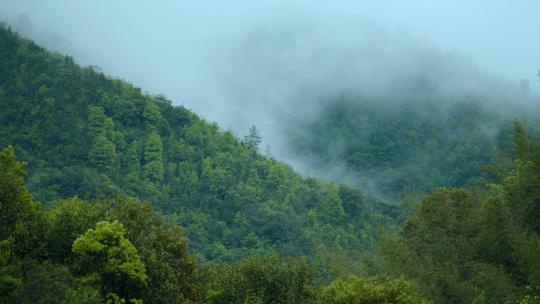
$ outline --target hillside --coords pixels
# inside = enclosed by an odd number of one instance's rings
[[[144,94],[137,88],[122,80],[109,78],[90,67],[79,67],[71,57],[53,54],[2,26],[0,30],[0,128],[0,148],[14,146],[18,157],[29,166],[28,188],[37,200],[53,205],[59,199],[77,196],[84,199],[108,198],[123,195],[150,202],[159,210],[187,229],[191,249],[199,253],[203,259],[230,260],[274,251],[291,255],[307,254],[312,256],[326,248],[340,248],[344,250],[361,250],[373,248],[378,225],[393,223],[399,212],[395,207],[383,204],[355,189],[321,182],[311,178],[303,178],[286,165],[257,153],[257,133],[241,141],[230,132],[220,130],[217,125],[208,123],[183,107],[174,105],[164,97]]]
[[[249,257],[234,263],[200,263],[187,249],[187,241],[181,228],[167,221],[153,210],[150,205],[121,197],[90,202],[75,198],[60,201],[55,207],[47,208],[34,200],[24,185],[25,165],[16,160],[12,146],[0,152],[0,273],[0,303],[119,304],[172,303],[335,303],[334,294],[343,293],[342,286],[361,289],[345,296],[352,297],[360,296],[369,301],[390,301],[402,304],[429,303],[417,293],[415,285],[403,279],[384,281],[352,277],[346,282],[338,279],[331,284],[326,284],[328,278],[320,273],[317,263],[309,262],[306,257],[287,257],[268,253],[260,257]]]
[[[405,194],[429,193],[439,187],[475,187],[484,183],[494,181],[493,176],[484,169],[485,165],[500,160],[502,154],[512,154],[512,123],[517,118],[524,119],[532,130],[536,128],[538,119],[538,102],[530,96],[509,91],[507,87],[494,87],[490,93],[455,93],[441,92],[432,88],[434,83],[419,86],[411,92],[402,95],[395,93],[374,97],[350,94],[324,101],[320,112],[307,120],[288,119],[290,126],[286,135],[291,158],[302,160],[312,174],[356,186],[394,202]]]
[[[302,177],[285,164],[257,152],[261,138],[255,127],[243,140],[162,97],[149,94],[123,80],[110,78],[90,67],[79,67],[70,57],[51,53],[7,28],[0,25],[0,249],[0,303],[118,304],[167,303],[306,303],[313,304],[382,303],[410,304],[445,303],[540,303],[540,142],[534,124],[509,118],[534,118],[534,111],[522,116],[516,111],[503,117],[471,99],[434,109],[432,100],[385,109],[378,102],[352,103],[348,99],[333,103],[322,115],[322,120],[303,126],[321,136],[298,139],[297,149],[321,159],[321,171],[345,162],[364,177],[372,176],[387,193],[395,195],[405,190],[403,208],[385,204],[353,188]],[[433,192],[417,200],[417,192]],[[361,132],[364,123],[370,127],[367,135]],[[433,189],[441,185],[466,187]]]

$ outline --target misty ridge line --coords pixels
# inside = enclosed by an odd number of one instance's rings
[[[213,46],[227,42],[226,47],[205,49],[201,56],[208,63],[202,68],[203,72],[195,77],[201,93],[193,92],[184,98],[175,100],[185,100],[184,104],[207,118],[238,134],[246,133],[249,126],[254,124],[262,131],[264,143],[275,157],[285,161],[305,175],[314,175],[327,180],[362,186],[375,193],[378,184],[373,177],[356,177],[348,173],[345,164],[336,163],[322,170],[318,159],[296,153],[290,146],[290,130],[295,126],[316,121],[329,105],[342,96],[355,102],[375,100],[390,107],[422,99],[429,100],[441,107],[446,107],[464,98],[477,100],[490,110],[509,117],[519,117],[524,113],[537,112],[536,105],[539,97],[529,91],[525,81],[518,85],[492,77],[465,58],[450,52],[444,52],[417,41],[409,36],[389,33],[369,23],[363,23],[355,27],[354,35],[335,35],[348,32],[348,25],[338,24],[318,26],[306,21],[300,21],[291,26],[285,23],[258,24],[237,33],[230,33],[217,41],[209,42]],[[13,24],[24,34],[48,47],[62,51],[71,48],[73,53],[78,51],[68,39],[56,34],[34,30],[28,17],[20,19]],[[88,53],[80,57],[95,58],[93,54]],[[336,151],[343,144],[336,140]],[[183,92],[174,92],[173,96],[181,96]]]

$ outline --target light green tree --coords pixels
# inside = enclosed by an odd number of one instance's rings
[[[320,293],[317,303],[326,304],[361,304],[382,303],[405,304],[426,304],[430,302],[418,295],[413,284],[403,279],[398,279],[382,284],[370,282],[365,279],[354,276],[352,276],[345,280],[339,279],[333,282],[328,286],[323,288]]]
[[[89,280],[100,286],[103,295],[107,297],[111,303],[121,303],[120,299],[136,299],[142,287],[146,285],[147,277],[145,267],[136,249],[129,240],[125,238],[125,230],[122,224],[118,221],[109,222],[103,221],[97,223],[95,229],[89,229],[85,233],[75,240],[72,246],[72,251],[77,257],[81,270]]]
[[[91,163],[101,172],[110,175],[114,174],[116,167],[116,146],[113,142],[115,136],[114,127],[114,123],[112,119],[106,116],[102,107],[94,106],[90,106],[88,112],[88,120],[87,124],[89,133],[91,138],[91,147],[88,153],[88,157]]]
[[[106,126],[106,122],[107,118],[102,107],[96,106],[90,106],[88,109],[88,118],[87,122],[88,130],[90,134],[93,138],[97,137],[101,135],[106,136],[107,134]],[[110,128],[110,124],[108,127]]]
[[[143,177],[151,182],[158,183],[163,180],[164,175],[163,152],[163,144],[162,140],[160,136],[156,131],[151,131],[147,136],[144,148],[144,156]]]
[[[161,114],[159,108],[157,104],[153,102],[148,102],[143,112],[143,117],[145,121],[147,129],[155,130],[156,127],[158,123],[162,118],[161,119]]]
[[[92,164],[97,167],[100,172],[108,174],[112,174],[115,172],[116,164],[116,152],[115,145],[104,136],[101,135],[95,138],[91,149],[88,156]]]

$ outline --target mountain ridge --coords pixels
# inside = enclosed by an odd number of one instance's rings
[[[106,198],[121,194],[148,201],[186,228],[193,248],[206,258],[228,260],[268,251],[276,251],[289,254],[313,254],[320,244],[354,250],[373,248],[377,223],[389,223],[399,216],[397,208],[383,204],[351,188],[319,182],[311,178],[303,178],[286,165],[257,153],[257,148],[237,139],[231,132],[221,131],[216,124],[209,124],[182,106],[175,106],[161,95],[152,96],[143,94],[140,89],[118,79],[111,79],[89,67],[79,68],[71,57],[51,53],[3,27],[1,34],[1,50],[0,106],[7,110],[0,114],[0,147],[15,146],[20,159],[27,162],[30,174],[27,186],[37,199],[46,202],[76,196],[86,199],[95,199],[97,194]],[[325,233],[310,231],[324,229]]]

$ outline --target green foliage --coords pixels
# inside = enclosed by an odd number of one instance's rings
[[[220,304],[233,303],[313,303],[314,272],[304,259],[286,258],[273,255],[265,257],[253,257],[236,263],[211,266],[207,272],[208,281],[207,298],[208,303]]]
[[[146,303],[183,303],[198,299],[201,292],[195,259],[187,250],[186,241],[180,228],[164,223],[160,217],[153,213],[150,207],[130,200],[119,199],[112,201],[89,203],[75,198],[58,203],[58,207],[46,211],[39,207],[34,210],[31,217],[19,219],[12,237],[14,245],[10,246],[9,240],[0,242],[0,287],[3,291],[1,300],[8,303],[104,303],[106,297],[113,302],[115,295],[128,302],[138,298]],[[119,221],[126,223],[122,226]]]
[[[253,125],[252,125],[249,130],[249,134],[245,136],[243,142],[249,147],[257,151],[259,150],[259,145],[260,145],[262,141],[262,137],[259,132],[257,128]]]
[[[533,301],[535,295],[530,286],[540,286],[540,238],[538,232],[538,178],[540,170],[537,159],[540,146],[537,140],[528,136],[522,123],[516,123],[515,128],[514,142],[517,158],[513,167],[506,175],[501,185],[492,185],[490,189],[473,193],[469,191],[457,189],[441,189],[424,199],[416,209],[411,213],[399,235],[388,237],[382,245],[381,250],[385,258],[386,267],[385,272],[393,276],[405,275],[416,282],[423,293],[438,303],[515,303]]]
[[[147,137],[144,148],[144,159],[145,163],[143,167],[143,177],[148,180],[154,183],[158,183],[162,180],[164,176],[163,157],[163,144],[160,136],[157,132],[153,131],[147,135]]]
[[[113,142],[115,139],[114,124],[111,118],[106,116],[102,107],[96,106],[90,106],[88,112],[88,128],[91,142],[92,142],[88,157],[93,166],[103,173],[113,175],[116,168],[116,147]]]
[[[156,125],[161,121],[161,116],[159,108],[156,103],[152,102],[148,102],[150,103],[147,103],[145,109],[144,107],[143,117],[147,125],[150,129],[155,129]]]
[[[526,286],[525,289],[526,290],[524,295],[520,299],[510,303],[514,304],[512,303],[519,304],[536,304],[540,303],[540,287],[538,287],[538,286],[534,288],[530,286]]]
[[[413,284],[402,278],[384,283],[380,284],[370,282],[362,278],[352,276],[344,280],[338,279],[322,289],[318,298],[317,303],[326,304],[381,304],[385,303],[400,304],[424,304],[431,303],[426,299],[421,297],[416,290]]]
[[[537,220],[540,216],[540,191],[538,184],[540,181],[540,155],[538,152],[540,148],[538,141],[531,140],[527,135],[522,124],[517,122],[515,128],[514,142],[516,147],[518,158],[515,162],[514,169],[504,180],[503,187],[503,193],[511,208],[522,221],[525,226],[540,235],[540,221]]]
[[[376,98],[359,95],[345,95],[338,98],[322,101],[325,106],[318,115],[310,120],[298,121],[297,117],[290,117],[289,148],[302,160],[307,160],[314,173],[324,177],[334,173],[336,180],[353,184],[397,202],[401,194],[409,192],[426,193],[441,187],[475,186],[484,179],[492,178],[483,172],[481,166],[490,163],[502,146],[511,141],[511,120],[486,101],[471,96],[451,95],[447,96],[428,88],[420,87],[409,95],[380,97]],[[531,113],[520,109],[522,115]]]
[[[108,140],[103,136],[99,136],[94,138],[94,142],[88,156],[91,163],[101,172],[112,174],[114,172],[115,166],[116,153],[114,144]]]
[[[84,280],[75,280],[73,286],[66,291],[65,297],[61,303],[64,304],[101,304],[103,303],[101,295],[99,290],[87,284],[85,284]]]
[[[451,190],[443,189],[435,192],[429,197],[422,201],[415,214],[408,220],[403,229],[400,245],[404,247],[403,258],[412,260],[405,264],[414,275],[423,278],[421,286],[434,295],[439,295],[457,302],[465,302],[470,292],[471,285],[466,278],[467,273],[465,268],[457,267],[471,261],[467,260],[471,255],[471,244],[476,233],[475,228],[474,217],[470,216],[476,207],[472,194],[463,190]],[[400,257],[396,253],[393,258]],[[395,264],[403,263],[399,260]]]
[[[21,281],[13,272],[14,269],[10,269],[11,253],[10,242],[7,240],[2,240],[0,243],[0,304],[8,303],[8,300],[12,293],[13,293],[21,286]]]
[[[0,224],[0,241],[6,238],[12,233],[15,228],[15,224],[20,217],[22,212],[28,207],[31,197],[24,184],[25,170],[25,166],[21,163],[16,161],[13,147],[9,147],[0,152]]]
[[[3,57],[0,67],[0,148],[13,144],[21,160],[27,162],[30,175],[28,187],[35,198],[51,206],[63,199],[77,197],[84,200],[107,199],[121,195],[147,201],[186,229],[192,247],[203,260],[235,260],[254,254],[277,252],[288,255],[313,255],[319,246],[349,250],[366,250],[374,247],[377,226],[393,223],[398,209],[363,195],[360,191],[303,178],[286,165],[257,153],[262,138],[257,129],[252,127],[243,142],[229,132],[221,131],[217,125],[208,123],[181,106],[175,107],[165,97],[142,94],[141,90],[124,81],[108,78],[92,69],[78,67],[71,58],[51,53],[5,29],[0,28],[0,52]],[[54,253],[65,257],[70,255],[57,248]],[[74,237],[65,233],[67,240]]]
[[[294,142],[298,151],[314,153],[317,165],[333,166],[345,163],[346,175],[356,181],[366,177],[387,194],[402,192],[404,212],[352,188],[301,177],[285,164],[257,153],[262,139],[255,126],[243,141],[194,115],[183,107],[174,107],[165,97],[141,94],[141,90],[125,82],[76,65],[72,58],[53,54],[1,26],[0,35],[0,143],[0,205],[0,303],[429,303],[538,303],[540,280],[540,152],[540,142],[529,135],[524,123],[515,122],[513,139],[507,129],[507,122],[472,100],[445,103],[440,109],[433,109],[433,100],[421,100],[386,110],[377,102],[353,103],[346,100],[332,104],[319,120],[306,126],[318,136],[301,138]],[[27,184],[34,197],[47,204],[35,203],[24,185],[25,165],[15,160],[14,149],[31,171]],[[382,279],[368,280],[350,274],[378,274]],[[492,163],[485,168],[494,178],[482,175],[479,164]],[[500,129],[500,133],[487,137],[485,129]],[[433,192],[417,203],[418,192]],[[377,246],[381,234],[384,238],[379,251],[369,255]],[[395,233],[396,222],[406,217],[403,226]],[[437,186],[466,186],[468,190]]]
[[[85,273],[92,275],[97,274],[102,285],[104,294],[114,293],[115,295],[119,295],[123,298],[130,298],[137,293],[137,289],[145,285],[147,278],[145,268],[134,246],[124,236],[125,230],[122,224],[117,221],[111,223],[103,221],[97,223],[95,229],[90,229],[74,241],[72,249],[73,253],[77,255],[80,261],[81,266]]]
[[[529,144],[527,134],[524,126],[522,122],[518,121],[517,120],[514,124],[514,133],[513,140],[515,148],[516,153],[518,158],[523,159],[528,156],[529,148]]]
[[[68,267],[48,261],[39,262],[40,261],[25,261],[23,268],[23,283],[20,289],[15,293],[11,299],[11,303],[26,303],[30,304],[37,303],[41,304],[56,303],[60,303],[65,299],[73,279]]]

